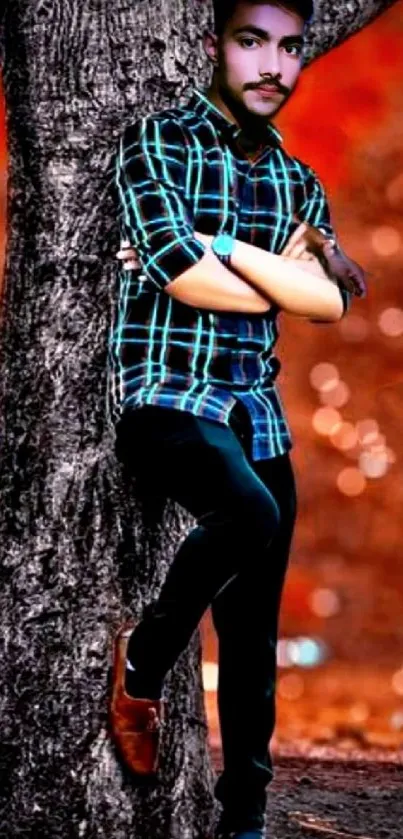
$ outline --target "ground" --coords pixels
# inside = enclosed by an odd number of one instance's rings
[[[368,748],[360,749],[345,740],[339,742],[337,747],[326,745],[318,747],[308,743],[278,745],[273,756],[275,771],[275,778],[268,788],[267,839],[364,839],[403,839],[403,763],[397,752],[391,749]],[[219,750],[216,746],[212,749],[214,766],[219,770],[221,758]]]
[[[401,660],[376,665],[335,662],[305,672],[294,668],[293,672],[280,669],[279,674],[276,726],[271,746],[275,776],[268,788],[267,839],[388,839],[403,839],[403,690]],[[206,692],[206,704],[214,765],[218,768],[221,760],[220,737],[215,692]]]

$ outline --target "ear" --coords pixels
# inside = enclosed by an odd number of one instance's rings
[[[218,63],[218,36],[213,32],[209,30],[205,30],[203,34],[202,41],[203,48],[206,55],[212,64],[217,65]]]

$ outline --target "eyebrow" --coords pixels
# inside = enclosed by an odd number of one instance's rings
[[[242,32],[248,32],[256,35],[266,41],[270,41],[270,34],[265,30],[253,25],[245,25],[234,30],[232,34],[234,35],[238,34]],[[289,36],[284,36],[281,40],[281,42],[290,42],[294,44],[298,43],[302,45],[304,44],[304,38],[299,35],[291,35]]]

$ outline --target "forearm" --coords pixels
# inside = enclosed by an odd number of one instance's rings
[[[247,281],[226,268],[209,248],[200,261],[168,284],[163,290],[169,295],[187,305],[197,308],[244,313],[263,313],[268,311],[271,307],[270,301]]]
[[[282,310],[292,315],[335,322],[341,318],[343,311],[342,301],[337,284],[329,278],[316,275],[299,266],[297,261],[268,252],[263,249],[236,239],[231,256],[231,263],[236,271],[249,282],[264,296],[276,303]]]

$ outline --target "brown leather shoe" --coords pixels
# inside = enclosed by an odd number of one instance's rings
[[[143,775],[151,775],[157,772],[158,766],[161,727],[164,723],[164,703],[163,699],[132,698],[125,690],[126,651],[129,637],[138,622],[133,619],[122,624],[116,635],[114,646],[113,680],[109,712],[109,717],[112,737],[125,763],[132,772]]]

